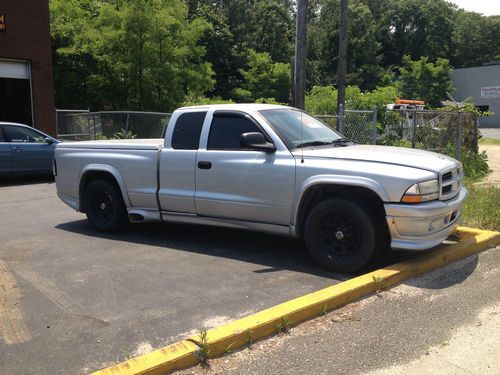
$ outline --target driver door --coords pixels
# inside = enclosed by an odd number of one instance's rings
[[[11,166],[12,162],[11,157],[11,151],[10,146],[6,141],[3,135],[3,127],[4,126],[0,125],[0,174],[7,173],[11,172]]]
[[[56,144],[49,145],[46,141],[45,136],[32,129],[20,126],[10,125],[4,126],[4,134],[6,139],[9,144],[12,154],[12,172],[50,172],[52,169],[52,161]]]
[[[251,132],[261,132],[268,139],[267,135],[256,121],[247,115],[236,111],[224,111],[220,114],[216,111],[212,119],[206,147],[198,150],[196,162],[196,182],[195,203],[197,215],[239,220],[284,225],[289,225],[295,178],[295,160],[288,151],[280,150],[272,153],[241,148],[240,143],[241,134]]]

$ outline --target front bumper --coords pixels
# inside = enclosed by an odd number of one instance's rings
[[[439,244],[451,234],[462,221],[462,209],[464,201],[467,195],[467,189],[463,186],[454,198],[444,201],[434,201],[426,203],[409,205],[410,204],[398,204],[390,203],[384,205],[386,213],[386,217],[391,237],[391,246],[393,249],[412,250],[425,250],[433,247]]]

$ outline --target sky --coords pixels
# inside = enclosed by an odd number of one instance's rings
[[[488,16],[491,15],[500,15],[500,0],[447,0],[466,10],[484,14]]]

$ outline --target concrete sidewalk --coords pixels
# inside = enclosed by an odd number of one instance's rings
[[[252,347],[218,359],[209,361],[209,368],[198,367],[184,371],[183,374],[293,374],[300,373],[323,374],[357,374],[362,373],[385,374],[424,374],[432,373],[455,374],[479,373],[484,374],[500,374],[500,252],[496,248],[411,280],[395,288],[350,305],[325,316],[291,329],[290,333],[277,336],[265,341],[254,343]]]

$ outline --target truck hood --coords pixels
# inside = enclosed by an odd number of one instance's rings
[[[391,164],[416,168],[438,173],[459,164],[457,160],[441,154],[422,150],[397,147],[366,145],[354,145],[345,147],[320,147],[297,149],[293,151],[293,155],[297,158],[314,158],[325,158],[349,160],[355,160]]]

